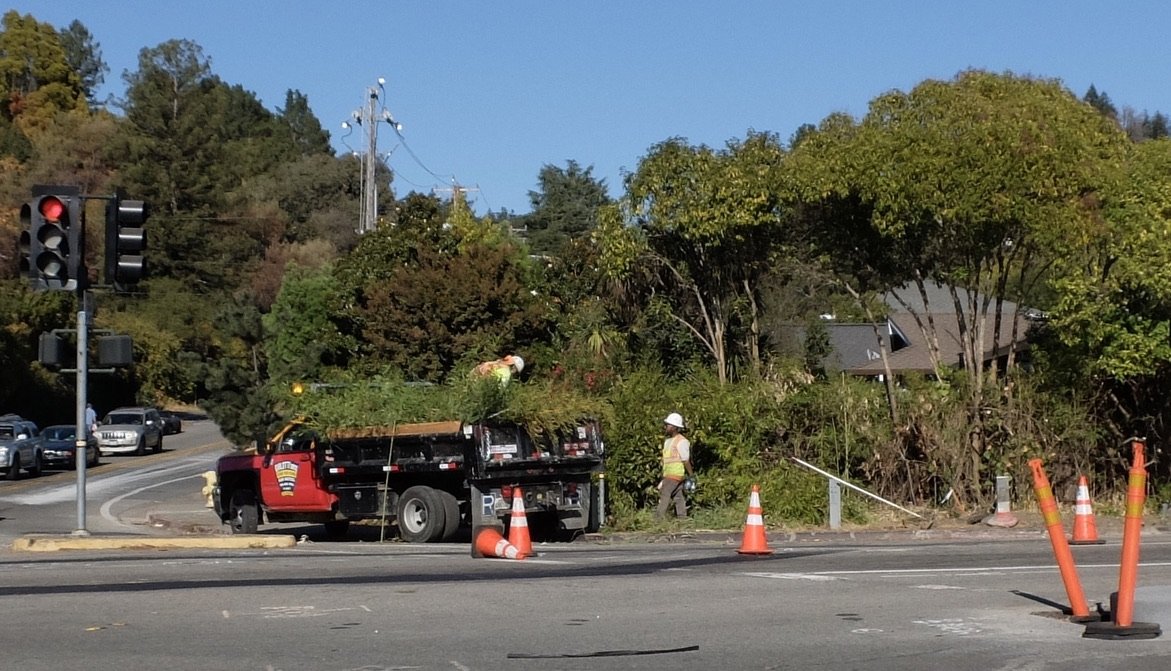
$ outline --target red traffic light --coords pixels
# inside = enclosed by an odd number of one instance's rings
[[[65,205],[59,198],[52,196],[48,196],[41,199],[38,207],[41,215],[46,221],[55,223],[59,222],[66,209]]]

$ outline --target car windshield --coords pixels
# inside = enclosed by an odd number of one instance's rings
[[[42,435],[46,438],[52,440],[70,440],[75,438],[76,434],[75,427],[68,426],[47,427]]]
[[[9,439],[13,438],[15,434],[14,429],[11,425],[0,425],[0,439]]]
[[[130,413],[112,413],[105,418],[103,424],[110,425],[141,425],[143,421],[142,415]]]

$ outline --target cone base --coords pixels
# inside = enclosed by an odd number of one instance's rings
[[[754,550],[750,550],[738,549],[737,552],[738,554],[747,555],[770,555],[774,553],[774,551],[770,549]]]
[[[1144,640],[1156,638],[1161,635],[1161,628],[1159,624],[1153,623],[1142,623],[1136,622],[1126,626],[1120,626],[1110,622],[1088,623],[1082,637],[1109,640]]]
[[[1107,541],[1100,539],[1087,540],[1083,539],[1081,540],[1071,540],[1067,542],[1071,545],[1098,545],[1105,544]]]

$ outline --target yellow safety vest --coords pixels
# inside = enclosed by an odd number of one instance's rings
[[[684,465],[677,448],[677,440],[683,438],[679,434],[664,440],[662,454],[663,472],[663,476],[669,478],[682,480],[686,478],[686,473]]]

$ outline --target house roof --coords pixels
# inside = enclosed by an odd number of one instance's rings
[[[904,311],[892,313],[889,318],[908,339],[907,347],[888,353],[888,360],[892,372],[934,372],[926,336],[912,313]],[[948,312],[932,312],[930,316],[935,328],[939,349],[940,363],[945,366],[962,366],[963,347],[960,337],[959,319],[953,308]],[[984,335],[983,360],[987,361],[1006,353],[1012,338],[1012,313],[1005,309],[1000,329],[999,352],[993,352],[995,314],[990,310],[988,316],[987,329]],[[884,370],[880,359],[876,358],[844,370],[850,374],[866,376],[884,374]],[[1023,350],[1029,324],[1023,314],[1017,316],[1016,351]],[[921,318],[927,326],[927,315],[920,313]]]

